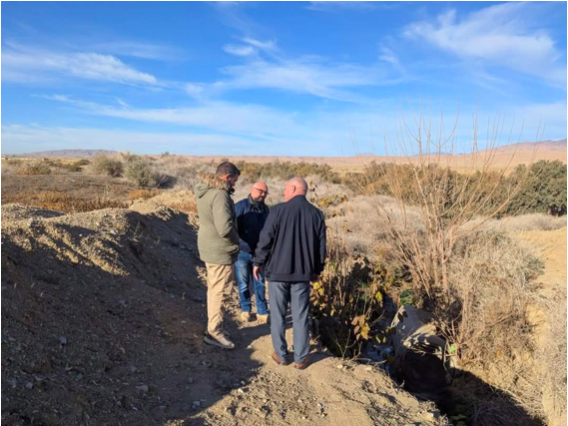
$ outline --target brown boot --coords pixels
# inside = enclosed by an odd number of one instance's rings
[[[278,358],[278,356],[273,351],[272,356],[272,358],[275,363],[281,366],[284,366],[288,364],[289,363],[285,360],[282,360]]]
[[[311,362],[311,360],[309,356],[308,356],[300,363],[296,363],[294,364],[294,368],[299,370],[303,370],[309,366]]]

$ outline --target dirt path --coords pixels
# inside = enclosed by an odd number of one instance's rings
[[[152,201],[133,206],[130,210],[112,209],[62,216],[32,208],[2,206],[2,425],[274,425],[305,424],[338,425],[347,424],[370,425],[441,424],[437,409],[392,386],[391,380],[369,366],[345,364],[338,359],[316,353],[316,362],[304,372],[296,371],[292,366],[280,367],[270,361],[271,346],[268,326],[237,322],[236,292],[229,303],[228,327],[238,347],[232,351],[225,351],[203,344],[202,338],[206,322],[205,296],[202,265],[197,258],[195,233],[188,216]],[[176,195],[175,204],[184,198]]]
[[[538,281],[544,284],[548,287],[559,285],[566,285],[567,279],[567,226],[553,231],[528,231],[520,233],[519,238],[531,244],[532,246],[540,255],[545,264],[544,274],[538,277]]]

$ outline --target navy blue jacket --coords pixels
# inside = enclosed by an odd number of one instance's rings
[[[289,201],[272,207],[265,225],[261,233],[259,242],[253,260],[254,265],[263,266],[266,278],[271,281],[288,282],[307,282],[311,280],[312,276],[321,274],[325,265],[326,253],[326,228],[324,214],[315,207],[303,196],[296,196]]]
[[[246,253],[253,254],[258,244],[260,233],[266,221],[269,214],[269,208],[263,203],[260,205],[255,205],[251,203],[249,197],[248,197],[238,202],[235,206],[237,229],[240,240],[240,250]]]

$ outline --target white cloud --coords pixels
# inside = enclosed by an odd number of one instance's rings
[[[389,63],[395,68],[400,71],[404,70],[403,69],[403,68],[398,57],[394,52],[393,50],[387,47],[381,47],[381,53],[379,57],[379,59],[388,63]]]
[[[185,53],[180,49],[165,45],[142,42],[128,41],[115,41],[111,42],[94,44],[90,50],[107,53],[114,55],[140,58],[144,59],[163,60],[179,60],[185,58]]]
[[[62,53],[26,48],[4,48],[2,54],[2,80],[14,82],[40,81],[44,79],[52,79],[59,76],[69,76],[98,81],[108,81],[127,84],[158,85],[158,81],[153,75],[139,71],[125,64],[114,56],[95,53]],[[19,75],[25,75],[29,78],[18,78]]]
[[[256,49],[251,46],[239,45],[235,45],[230,44],[223,46],[223,50],[228,53],[237,56],[248,56],[252,55],[256,53]]]
[[[353,102],[371,102],[363,96],[346,90],[350,88],[388,84],[392,83],[382,66],[361,66],[349,64],[334,64],[315,58],[305,57],[300,59],[290,60],[267,60],[257,59],[241,65],[228,66],[220,70],[230,78],[213,84],[211,90],[247,89],[260,88],[281,90],[294,93],[307,94],[322,98]]]
[[[237,134],[264,137],[273,137],[286,129],[294,128],[293,113],[285,113],[263,106],[251,104],[236,104],[224,102],[205,102],[193,107],[165,108],[145,108],[119,107],[74,99],[63,95],[53,95],[45,98],[72,105],[89,114],[111,117],[150,123],[164,123],[192,127],[200,129],[208,129],[220,132],[228,132]]]
[[[272,41],[273,40],[265,41],[261,41],[253,38],[247,37],[246,37],[242,39],[243,42],[262,50],[268,51],[277,49],[276,48],[276,42]]]
[[[439,15],[436,21],[424,21],[411,24],[404,31],[405,36],[425,41],[462,58],[477,61],[486,66],[501,66],[532,75],[538,76],[555,85],[566,87],[566,66],[559,60],[562,56],[551,37],[545,31],[531,31],[532,8],[537,7],[529,2],[527,3],[510,3],[494,5],[472,13],[459,21],[455,10]]]
[[[382,6],[379,3],[371,1],[310,1],[308,6],[306,8],[310,10],[319,11],[349,10],[360,11],[364,11],[373,10]]]

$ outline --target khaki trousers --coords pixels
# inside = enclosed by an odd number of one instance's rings
[[[234,270],[233,265],[222,265],[206,263],[207,275],[207,302],[208,324],[208,332],[212,337],[217,338],[223,336],[223,316],[225,308],[225,300],[230,294],[232,287],[235,283]]]

